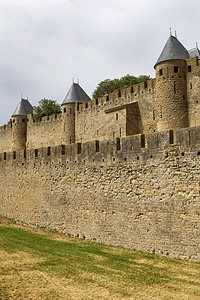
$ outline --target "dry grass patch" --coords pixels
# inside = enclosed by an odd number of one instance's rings
[[[78,300],[97,299],[126,299],[151,300],[155,299],[166,300],[170,299],[200,300],[200,264],[187,262],[132,250],[104,245],[91,242],[83,241],[44,231],[27,228],[13,224],[8,220],[1,219],[0,234],[0,300],[15,299],[43,299],[47,300],[56,299],[74,299]]]

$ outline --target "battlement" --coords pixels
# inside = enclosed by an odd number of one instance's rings
[[[154,163],[157,159],[164,160],[169,154],[171,150],[178,147],[179,151],[176,156],[182,155],[183,156],[187,153],[191,152],[200,157],[200,127],[196,127],[192,128],[187,128],[176,131],[176,144],[174,144],[175,137],[173,130],[168,130],[161,132],[154,133],[146,135],[140,134],[132,136],[101,141],[96,140],[91,142],[83,143],[77,143],[69,145],[62,145],[50,147],[43,147],[35,149],[30,149],[22,151],[17,151],[0,153],[0,162],[5,163],[9,162],[16,163],[22,163],[25,161],[33,161],[42,160],[47,161],[56,159],[60,159],[66,163],[76,164],[97,165],[112,165],[120,163],[126,164],[129,163],[145,164]]]
[[[97,99],[94,99],[88,102],[81,104],[79,104],[78,113],[77,111],[78,114],[91,112],[91,114],[95,113],[95,114],[100,110],[106,110],[115,107],[132,103],[139,101],[142,97],[143,96],[145,96],[150,93],[154,93],[155,89],[155,83],[156,79],[154,77],[153,79],[149,79],[147,82],[143,82],[114,92],[106,96],[103,96]]]
[[[62,113],[58,113],[60,114],[54,114],[47,116],[42,117],[38,119],[34,119],[32,115],[33,114],[28,115],[27,117],[29,125],[34,125],[36,126],[41,124],[42,123],[53,122],[60,121],[62,117]]]

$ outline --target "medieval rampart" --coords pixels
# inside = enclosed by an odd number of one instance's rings
[[[12,129],[11,124],[7,124],[7,125],[0,126],[0,152],[8,151],[8,152],[12,150]]]
[[[145,135],[139,135],[102,141],[95,141],[82,144],[60,145],[60,146],[26,150],[17,152],[0,153],[0,214],[34,226],[43,226],[74,235],[101,242],[133,248],[183,258],[200,261],[199,235],[200,227],[200,188],[199,181],[200,159],[200,127],[194,127],[176,131],[176,144],[174,144],[173,131],[166,131]]]

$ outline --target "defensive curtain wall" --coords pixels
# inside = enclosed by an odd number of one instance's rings
[[[176,143],[174,143],[174,132],[170,130],[145,135],[138,135],[101,141],[96,141],[42,148],[0,153],[0,214],[32,226],[43,226],[84,238],[110,244],[119,245],[176,257],[200,261],[200,186],[199,182],[200,170],[200,127],[176,130]]]
[[[192,127],[200,125],[200,102],[199,98],[200,92],[200,65],[197,57],[186,59],[186,75],[179,73],[173,74],[173,67],[169,74],[169,68],[165,72],[165,63],[163,67],[163,74],[159,75],[160,68],[158,67],[156,78],[149,80],[145,83],[138,84],[118,92],[81,104],[77,104],[75,111],[75,142],[86,142],[94,140],[98,140],[102,141],[106,139],[121,137],[137,134],[148,134],[158,130],[159,128],[166,127],[166,123],[174,112],[184,111],[185,107],[183,103],[187,98],[188,108],[188,125],[182,127]],[[63,139],[63,121],[65,113],[49,116],[36,120],[32,119],[31,114],[27,118],[27,134],[26,149],[37,148],[47,146],[54,146],[67,143]],[[0,152],[8,152],[12,150],[12,123],[6,125],[0,126]],[[168,97],[168,91],[174,88],[174,80],[177,79],[176,87],[179,91],[178,96],[179,102],[184,107],[171,107]],[[163,98],[164,96],[163,89],[170,79],[171,87],[166,87],[167,97]],[[186,76],[186,90],[182,90],[182,79]],[[156,100],[157,98],[162,100],[162,107]],[[181,117],[175,117],[175,123],[177,124]],[[65,116],[69,119],[69,115]]]

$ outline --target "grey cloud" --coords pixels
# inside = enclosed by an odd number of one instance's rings
[[[146,74],[154,76],[154,71],[153,67],[169,35],[169,26],[177,30],[180,41],[188,48],[192,48],[199,39],[199,16],[200,4],[199,0],[190,0],[190,14],[188,14],[188,2],[177,0],[166,0],[162,1],[154,0],[51,0],[23,0],[19,1],[11,0],[0,0],[0,17],[1,21],[0,34],[0,116],[1,124],[6,123],[18,103],[21,93],[29,96],[30,102],[35,106],[42,97],[51,98],[62,102],[67,91],[71,84],[72,77],[79,78],[82,86],[90,96],[97,85],[103,79],[120,77],[128,73],[135,75]]]

